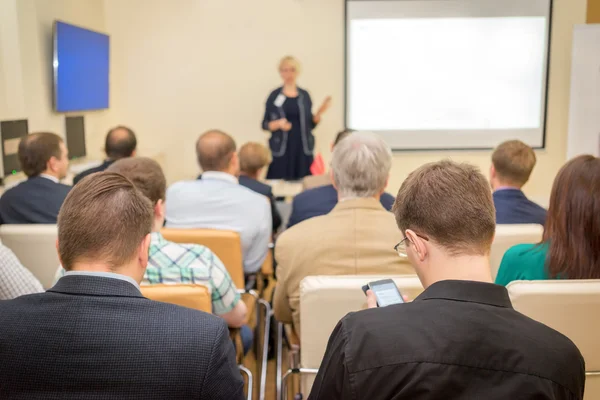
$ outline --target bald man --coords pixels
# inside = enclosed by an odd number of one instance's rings
[[[120,159],[131,157],[135,155],[137,144],[137,140],[133,130],[125,126],[118,126],[108,131],[105,141],[105,150],[107,157],[102,164],[97,167],[92,168],[82,172],[73,178],[73,184],[75,185],[86,176],[97,172],[101,172],[105,170],[114,162]]]
[[[232,137],[222,131],[212,130],[201,135],[196,144],[198,162],[203,172],[201,180],[175,182],[167,191],[166,200],[166,226],[170,228],[202,228],[238,231],[241,237],[244,262],[244,270],[247,276],[253,276],[260,268],[266,256],[272,232],[271,211],[267,198],[239,184],[237,176],[239,175],[239,161],[235,142]]]

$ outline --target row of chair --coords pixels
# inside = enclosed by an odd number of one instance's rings
[[[260,373],[259,398],[263,400],[266,383],[266,369],[271,310],[270,304],[255,291],[245,291],[242,254],[240,237],[236,232],[201,229],[185,230],[179,229],[163,229],[162,233],[166,240],[182,243],[193,243],[207,246],[223,261],[248,308],[250,316],[255,316],[257,331],[256,337],[263,340],[255,340],[257,357],[261,358],[256,367]],[[1,225],[0,230],[0,238],[5,245],[13,250],[22,263],[37,277],[45,288],[52,287],[59,262],[56,251],[57,225]],[[539,225],[499,225],[497,229],[492,252],[492,275],[495,276],[503,255],[508,248],[517,243],[535,243],[540,241],[543,230]],[[179,287],[163,287],[159,285],[155,288],[143,288],[144,294],[148,297],[156,300],[169,302],[210,312],[210,296],[206,300],[207,289],[183,285]],[[348,311],[349,304],[354,310],[357,306],[350,300],[327,320],[318,319],[322,329],[331,333],[336,322]],[[272,253],[269,251],[258,281],[261,285],[266,277],[273,280],[273,264]],[[307,353],[304,348],[302,359],[295,364],[318,366],[323,353]],[[404,291],[413,299],[422,289],[419,282],[413,278],[412,285],[404,285]],[[240,370],[248,375],[248,394],[252,395],[253,374],[241,366],[241,358],[239,353]],[[294,341],[293,331],[289,330],[287,336],[292,345]],[[329,334],[320,338],[323,351]],[[281,388],[281,374],[277,373],[277,388]],[[281,371],[281,352],[278,352],[278,371]],[[311,323],[302,319],[309,334]],[[308,318],[309,313],[302,312],[301,318]],[[364,283],[366,277],[361,277],[359,287]],[[292,351],[292,355],[298,355],[298,351]],[[278,331],[282,333],[283,327],[278,327]],[[280,339],[277,346],[281,347]],[[257,311],[262,307],[261,313]]]
[[[547,325],[569,337],[579,348],[586,361],[586,384],[585,399],[600,399],[600,346],[597,341],[600,336],[600,319],[596,317],[600,304],[600,280],[553,280],[549,281],[516,281],[508,285],[508,292],[515,309],[532,318]],[[278,399],[286,399],[289,391],[287,382],[290,377],[297,376],[302,377],[294,383],[302,393],[308,394],[325,352],[329,337],[338,321],[348,313],[362,309],[367,305],[361,287],[367,282],[391,277],[387,276],[355,276],[310,276],[301,281],[300,294],[300,317],[302,329],[300,338],[295,337],[290,329],[286,329],[287,340],[292,354],[290,366],[282,381],[278,379],[277,386]],[[397,276],[392,278],[402,293],[413,299],[424,290],[417,276]],[[281,345],[278,345],[277,376],[281,376]],[[278,344],[282,344],[283,324],[278,325]]]
[[[12,249],[20,260],[40,281],[45,288],[51,287],[53,283],[57,265],[59,264],[56,248],[57,229],[56,225],[1,225],[0,230],[0,240],[8,247]],[[205,245],[213,251],[223,262],[228,269],[236,286],[240,288],[244,288],[244,279],[243,268],[239,268],[242,264],[241,244],[237,232],[202,229],[185,230],[181,229],[162,229],[163,236],[168,240],[181,243],[196,243]],[[515,244],[524,243],[537,243],[542,239],[543,229],[540,225],[498,225],[491,253],[491,260],[492,278],[495,278],[499,265],[506,250]],[[273,261],[270,251],[261,271],[268,275],[273,273]],[[32,252],[33,247],[36,251]]]

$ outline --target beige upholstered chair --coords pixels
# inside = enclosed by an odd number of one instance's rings
[[[239,233],[233,231],[209,229],[183,229],[163,228],[161,232],[164,238],[169,241],[180,243],[198,244],[208,247],[212,252],[216,254],[226,267],[233,281],[237,288],[242,289],[245,287],[245,282],[243,268],[242,247]]]
[[[162,302],[169,303],[209,313],[212,313],[212,305],[211,294],[208,288],[202,285],[194,284],[156,284],[154,285],[147,285],[141,286],[141,291],[144,296],[149,299]],[[238,355],[238,366],[241,372],[245,373],[248,378],[247,392],[249,393],[248,399],[252,399],[253,381],[252,374],[246,368],[241,365],[241,361],[239,355],[244,353],[241,347],[241,339],[237,330],[232,333],[232,338],[236,343],[236,348]]]
[[[0,225],[0,239],[4,245],[11,249],[20,261],[41,283],[43,287],[47,289],[53,286],[55,275],[57,268],[60,264],[56,248],[56,244],[58,232],[56,225],[33,224],[26,225]]]
[[[147,285],[141,286],[141,291],[144,296],[152,300],[169,303],[210,313],[212,313],[212,305],[211,294],[208,288],[202,285],[194,284],[157,284],[153,285]]]
[[[204,245],[210,249],[224,264],[248,308],[248,315],[252,315],[259,304],[264,307],[263,322],[259,322],[259,316],[257,312],[257,324],[262,324],[263,333],[261,362],[257,363],[261,376],[259,397],[264,399],[264,392],[266,385],[266,379],[270,322],[271,307],[268,302],[260,298],[254,290],[245,291],[245,282],[241,241],[239,233],[233,231],[210,229],[186,229],[162,228],[161,233],[165,239],[173,242]],[[272,259],[269,253],[263,267],[272,269]],[[247,371],[251,381],[251,372]],[[257,356],[259,350],[257,346]]]
[[[597,314],[600,309],[600,280],[550,280],[548,281],[513,281],[507,287],[511,300],[515,309],[528,316],[560,332],[571,339],[577,346],[584,357],[586,365],[586,385],[584,399],[589,400],[600,399],[600,319]]]
[[[314,379],[314,372],[318,369],[323,358],[330,335],[340,319],[350,312],[359,310],[366,306],[366,297],[362,290],[362,286],[369,282],[389,278],[394,280],[402,294],[414,299],[424,290],[421,283],[416,275],[392,276],[310,276],[303,279],[300,286],[300,319],[302,328],[301,335],[300,366],[302,370],[307,372],[307,376],[303,377],[302,384],[302,390],[305,399],[308,395]],[[281,394],[286,395],[285,381],[281,389]],[[288,371],[287,377],[293,372]]]
[[[533,224],[516,225],[497,225],[495,237],[492,244],[490,262],[491,267],[492,279],[495,279],[502,259],[506,251],[511,247],[518,244],[531,244],[538,243],[541,241],[543,233],[543,228],[541,225]]]

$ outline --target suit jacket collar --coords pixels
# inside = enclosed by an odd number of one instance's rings
[[[98,296],[121,297],[137,297],[142,298],[144,297],[137,288],[127,281],[110,278],[102,277],[78,275],[72,275],[70,276],[64,276],[48,291],[52,292],[76,295]]]
[[[344,210],[357,209],[367,209],[385,211],[379,200],[374,198],[353,198],[355,199],[350,199],[339,201],[332,211],[335,212]]]
[[[516,188],[502,188],[502,189],[494,191],[493,194],[494,197],[513,197],[526,198],[525,194],[520,189]]]

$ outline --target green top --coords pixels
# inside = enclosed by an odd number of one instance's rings
[[[509,249],[504,255],[497,274],[495,284],[506,286],[512,281],[519,280],[545,280],[549,279],[545,264],[548,248],[547,244],[540,245],[530,244],[520,244]]]

